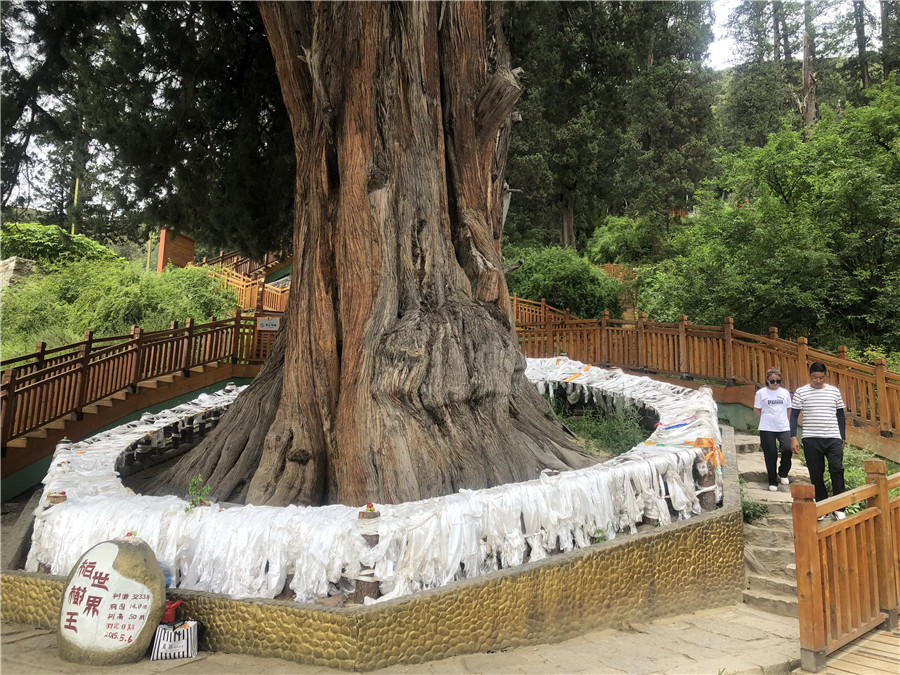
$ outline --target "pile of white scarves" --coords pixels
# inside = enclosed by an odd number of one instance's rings
[[[396,505],[377,505],[380,518],[360,521],[357,509],[339,505],[320,507],[200,507],[186,512],[186,502],[178,498],[136,495],[122,485],[115,471],[117,457],[134,440],[157,433],[178,418],[193,417],[229,407],[240,389],[232,388],[156,415],[144,415],[140,420],[75,444],[60,444],[44,482],[44,498],[35,515],[34,533],[26,569],[35,572],[41,562],[54,574],[65,575],[84,552],[97,543],[133,532],[147,542],[179,588],[221,593],[236,598],[272,598],[282,592],[287,579],[297,601],[306,601],[347,589],[348,580],[363,578],[379,580],[383,600],[544,558],[556,550],[566,551],[590,545],[595,538],[613,539],[618,533],[632,532],[645,516],[666,525],[671,522],[669,503],[680,520],[701,512],[693,477],[694,463],[707,451],[689,444],[698,438],[711,438],[720,446],[716,406],[708,389],[697,391],[562,359],[529,360],[526,375],[543,392],[564,392],[571,402],[580,399],[600,405],[652,407],[661,422],[647,441],[606,463],[553,475],[545,473],[535,480]],[[48,495],[63,490],[68,500],[45,509]],[[378,533],[378,543],[370,549],[361,535]],[[721,497],[721,476],[717,474],[715,487],[717,500]]]

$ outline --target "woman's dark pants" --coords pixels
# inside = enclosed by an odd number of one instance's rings
[[[768,431],[760,431],[760,441],[765,461],[768,477],[768,485],[778,485],[778,476],[787,478],[792,464],[791,439],[789,431],[780,432]],[[776,472],[779,444],[781,453],[781,460],[780,469]]]

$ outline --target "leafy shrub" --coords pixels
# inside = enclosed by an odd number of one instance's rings
[[[180,322],[191,316],[199,323],[207,321],[210,316],[227,317],[237,305],[232,289],[225,289],[203,268],[169,268],[162,274],[140,272],[138,267],[118,259],[111,261],[93,261],[45,266],[46,273],[30,277],[3,291],[0,313],[3,329],[0,351],[5,359],[34,351],[36,341],[43,341],[51,348],[79,341],[88,329],[98,337],[128,334],[133,324],[149,331],[166,329],[174,319]]]
[[[652,226],[647,219],[632,220],[631,218],[609,216],[604,223],[596,228],[587,245],[586,255],[589,261],[595,264],[612,263],[622,263],[627,264],[644,262],[652,254],[653,236]]]
[[[745,482],[742,477],[740,481],[743,521],[746,523],[752,523],[768,514],[768,507],[764,504],[752,500],[745,492]]]
[[[113,251],[83,235],[71,235],[56,225],[41,225],[37,223],[18,224],[4,223],[0,228],[0,245],[3,259],[16,256],[36,261],[42,265],[68,260],[115,260],[117,257]]]
[[[523,249],[524,264],[507,277],[510,292],[530,300],[539,301],[543,298],[550,305],[564,310],[568,309],[576,316],[583,319],[598,318],[604,310],[608,310],[612,318],[619,318],[622,313],[620,284],[581,257],[572,249],[559,247],[548,247],[535,250]]]

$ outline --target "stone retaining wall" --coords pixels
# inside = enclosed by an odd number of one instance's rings
[[[318,605],[270,600],[241,601],[206,593],[178,590],[168,592],[171,599],[183,599],[182,616],[199,619],[206,628],[201,645],[203,649],[271,657],[349,670],[370,670],[400,663],[418,663],[460,654],[560,641],[597,629],[616,627],[740,602],[744,579],[741,501],[732,429],[723,428],[723,451],[725,459],[723,508],[659,529],[607,542],[392,601],[357,608],[325,608]],[[57,626],[64,578],[20,572],[3,572],[0,611],[4,620],[52,628]]]

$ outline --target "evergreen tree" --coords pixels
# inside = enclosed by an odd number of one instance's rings
[[[519,106],[522,118],[514,133],[510,153],[509,181],[519,191],[513,198],[507,229],[510,238],[575,245],[609,215],[651,210],[662,224],[675,204],[685,207],[697,181],[707,168],[714,120],[709,111],[713,95],[712,76],[701,64],[712,38],[710,3],[654,2],[587,2],[583,3],[522,3],[511,8],[507,21],[514,55],[525,71],[526,91]]]
[[[289,125],[259,13],[252,3],[147,3],[31,2],[11,4],[3,16],[4,68],[3,108],[4,201],[29,166],[52,151],[60,159],[48,168],[67,189],[66,209],[74,203],[75,176],[79,179],[79,204],[87,204],[95,194],[107,229],[142,237],[135,223],[173,227],[214,246],[258,254],[289,243],[294,163]],[[72,216],[85,215],[85,228],[93,229],[83,210]]]

